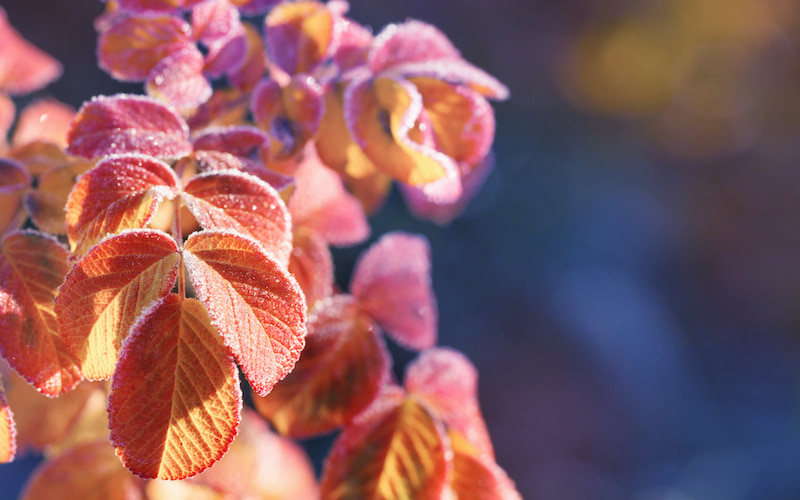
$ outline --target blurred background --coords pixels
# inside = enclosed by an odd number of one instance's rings
[[[480,399],[500,464],[515,481],[524,498],[542,500],[779,500],[800,498],[800,334],[800,1],[780,0],[513,0],[442,2],[427,0],[351,0],[350,17],[379,31],[384,25],[414,17],[438,25],[469,60],[508,84],[512,99],[497,104],[496,170],[463,216],[444,228],[410,218],[397,195],[372,221],[374,237],[394,228],[427,234],[432,243],[434,282],[440,306],[440,343],[468,354],[480,372]],[[120,85],[96,68],[93,19],[103,8],[98,0],[2,0],[10,21],[24,36],[65,64],[63,78],[33,97],[51,95],[74,106],[98,93],[141,92],[141,85]],[[33,457],[0,468],[0,497],[15,498]],[[344,286],[361,247],[337,252],[338,273]],[[397,350],[399,367],[413,355]]]

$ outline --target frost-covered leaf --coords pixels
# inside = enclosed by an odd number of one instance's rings
[[[296,2],[285,2],[273,9],[265,19],[265,39],[270,58],[277,66],[290,75],[310,72],[329,52],[334,31],[334,16],[324,3],[314,1],[300,1]]]
[[[252,236],[283,265],[287,267],[292,249],[291,223],[289,213],[278,192],[268,184],[253,176],[231,170],[220,172],[213,172],[194,177],[186,185],[182,196],[189,209],[197,219],[201,226],[207,229],[225,229],[235,231]]]
[[[189,129],[187,125],[174,109],[151,98],[124,94],[94,98],[79,109],[68,135],[69,153],[89,158],[124,153],[141,153],[164,159],[178,158],[192,152],[192,147],[189,141]]]
[[[0,61],[0,90],[12,95],[26,94],[42,88],[60,76],[63,68],[59,62],[24,39],[9,23],[4,10],[0,8]]]
[[[2,383],[0,380],[0,463],[6,463],[10,462],[14,459],[16,452],[16,430],[13,415],[5,398]]]
[[[440,498],[448,479],[448,448],[447,439],[439,423],[414,398],[406,397],[399,390],[386,392],[351,425],[345,428],[334,443],[324,468],[322,480],[322,497],[330,500],[356,498],[386,499],[409,498],[423,500]]]
[[[26,217],[22,202],[24,196],[31,184],[31,176],[20,162],[9,158],[0,158],[0,235],[18,229],[22,224]]]
[[[233,355],[253,388],[261,395],[266,395],[278,381],[285,377],[293,368],[305,344],[306,303],[299,285],[283,266],[266,253],[255,240],[233,232],[203,231],[190,235],[184,246],[184,261],[197,297],[207,308],[213,324],[221,334],[225,344]]]
[[[480,411],[477,392],[478,382],[478,373],[473,364],[460,352],[447,348],[432,348],[421,353],[406,369],[404,383],[407,391],[425,402],[432,411],[444,422],[448,429],[457,431],[481,454],[493,461],[494,455],[492,445],[483,417]]]
[[[243,125],[234,125],[226,127],[218,127],[206,129],[194,137],[193,144],[195,150],[216,151],[228,153],[237,157],[245,163],[263,163],[269,158],[270,140],[266,133],[255,127]]]
[[[178,180],[171,168],[165,163],[155,158],[143,155],[127,154],[110,156],[102,160],[92,169],[81,177],[73,189],[66,204],[66,219],[71,247],[77,255],[81,255],[108,234],[115,234],[127,229],[145,228],[149,223],[163,199],[173,197],[177,191]]]
[[[0,244],[0,353],[17,372],[44,394],[51,396],[57,396],[74,388],[82,378],[77,359],[67,350],[58,330],[54,309],[54,301],[58,288],[69,270],[69,252],[51,236],[31,231],[21,231],[7,234]]]
[[[398,232],[385,235],[361,256],[354,269],[350,291],[358,300],[361,307],[395,340],[406,347],[418,350],[433,346],[436,342],[438,312],[431,283],[429,246],[425,237]]]
[[[320,303],[313,309],[308,321],[308,333],[306,346],[294,370],[265,397],[254,396],[255,408],[269,420],[280,433],[296,437],[308,436],[328,432],[348,423],[377,397],[380,389],[389,379],[390,357],[381,337],[370,318],[360,312],[356,301],[348,295],[339,295]]]
[[[83,444],[67,451],[43,463],[33,474],[29,480],[21,497],[22,500],[51,500],[57,498],[79,498],[83,500],[143,500],[141,480],[130,474],[121,464],[107,440],[102,440]]]
[[[180,258],[175,241],[167,234],[156,230],[143,229],[129,231],[108,238],[93,247],[70,271],[56,299],[55,308],[61,334],[68,348],[80,361],[83,374],[90,379],[105,379],[113,374],[122,344],[131,326],[145,308],[171,290],[176,280]]]
[[[98,39],[98,65],[116,79],[124,81],[143,81],[163,58],[194,45],[191,39],[191,26],[179,17],[164,15],[141,17],[131,16],[123,19],[101,33]]]
[[[191,45],[174,52],[159,61],[148,75],[145,86],[148,95],[179,109],[192,109],[207,101],[212,96],[212,87],[203,74],[204,60],[202,53],[195,46]]]
[[[109,403],[110,438],[125,466],[135,474],[145,478],[180,479],[194,475],[210,466],[224,454],[236,434],[242,402],[236,367],[211,322],[203,305],[195,299],[185,299],[174,293],[161,299],[145,311],[133,327],[123,346],[114,376]]]
[[[369,66],[373,72],[377,73],[390,68],[395,65],[408,62],[432,60],[456,60],[461,58],[460,53],[443,33],[433,25],[416,20],[410,20],[404,23],[387,25],[377,36],[368,57]]]

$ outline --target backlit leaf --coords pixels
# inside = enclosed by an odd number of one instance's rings
[[[348,295],[339,295],[317,305],[309,316],[306,346],[294,370],[265,397],[254,396],[255,408],[269,420],[278,431],[287,435],[299,437],[329,432],[349,422],[373,401],[381,388],[389,379],[390,357],[381,337],[370,318],[359,311],[356,301]]]
[[[240,67],[228,73],[227,77],[232,86],[245,92],[250,92],[259,80],[264,76],[266,69],[266,57],[261,35],[256,27],[248,23],[242,23],[245,32],[244,34],[246,53],[243,61]]]
[[[14,459],[16,452],[16,430],[13,415],[5,398],[2,383],[0,380],[0,463],[6,463],[10,462]]]
[[[477,392],[478,384],[478,373],[473,364],[460,352],[447,348],[432,348],[421,353],[406,369],[404,382],[406,390],[420,399],[444,422],[448,429],[458,431],[479,452],[492,461],[494,457],[492,445],[485,423],[480,411]]]
[[[23,209],[22,202],[24,195],[31,185],[31,178],[24,166],[18,161],[7,158],[0,158],[0,234],[18,229],[24,221],[26,215]]]
[[[358,299],[361,306],[397,342],[411,349],[423,349],[434,345],[437,337],[437,307],[431,283],[429,246],[424,237],[398,232],[385,235],[361,256],[354,270],[350,291]]]
[[[210,84],[203,74],[204,60],[202,53],[195,46],[191,45],[172,53],[160,60],[154,67],[147,78],[145,86],[148,95],[161,101],[172,105],[179,109],[193,108],[207,101],[212,96],[212,89]]]
[[[89,158],[122,153],[141,153],[164,159],[178,158],[192,152],[192,147],[189,141],[189,129],[187,125],[174,109],[148,97],[120,94],[113,96],[103,96],[94,98],[79,109],[68,135],[69,153]]]
[[[277,381],[285,377],[293,368],[305,344],[306,303],[299,285],[283,266],[266,253],[255,240],[233,232],[205,231],[191,234],[184,246],[184,262],[198,299],[207,307],[212,323],[222,335],[225,344],[233,355],[253,388],[261,395],[267,395]]]
[[[128,229],[145,228],[154,215],[162,199],[172,197],[177,190],[177,180],[173,171],[167,164],[155,158],[136,154],[110,156],[102,160],[91,170],[81,177],[73,189],[66,204],[66,219],[70,243],[75,253],[81,255],[108,234],[113,234]]]
[[[144,308],[170,291],[176,280],[180,258],[175,241],[168,235],[159,231],[143,229],[129,231],[108,238],[93,247],[69,272],[57,298],[55,308],[61,334],[68,348],[80,361],[83,374],[90,379],[105,379],[113,374],[123,339],[127,336],[129,329]]]
[[[191,26],[177,16],[164,16],[128,17],[121,20],[99,35],[98,42],[98,65],[114,78],[124,81],[143,81],[162,59],[180,50],[185,49],[194,43],[191,39]]]
[[[480,454],[458,433],[450,432],[449,434],[453,450],[453,474],[449,486],[455,497],[460,500],[522,500],[521,496],[516,490],[513,482],[507,475],[492,459]]]
[[[42,464],[30,478],[21,499],[26,500],[50,500],[58,498],[79,498],[83,500],[143,500],[141,480],[130,474],[121,464],[108,440],[104,439],[78,446]]]
[[[293,229],[293,244],[289,264],[289,272],[294,276],[304,293],[309,309],[311,309],[317,301],[328,297],[333,293],[334,285],[334,267],[332,255],[326,241],[316,231],[302,227]]]
[[[195,299],[186,299],[171,293],[152,305],[135,324],[124,344],[113,380],[109,404],[110,438],[125,466],[135,474],[145,478],[180,479],[194,475],[216,462],[225,452],[236,434],[242,402],[236,367],[211,322],[203,305]]]
[[[13,147],[7,154],[8,157],[18,161],[22,164],[31,176],[37,177],[46,171],[56,166],[70,161],[72,157],[63,151],[61,147],[51,142],[36,140],[35,141]]]
[[[186,184],[183,196],[186,204],[202,226],[207,229],[229,229],[252,236],[263,245],[266,250],[272,253],[279,262],[287,266],[292,248],[291,224],[289,213],[278,192],[268,184],[253,176],[235,171],[205,173],[195,177]]]
[[[397,65],[390,69],[392,73],[401,74],[407,78],[428,78],[442,81],[450,85],[467,87],[477,92],[484,97],[496,100],[506,100],[509,96],[509,89],[493,76],[481,69],[464,60],[430,60],[410,62]]]
[[[54,301],[58,288],[69,270],[69,252],[51,236],[31,231],[9,233],[0,243],[0,352],[14,369],[40,391],[48,396],[56,396],[75,387],[82,377],[75,358],[66,348],[59,334],[54,309]]]
[[[284,71],[291,75],[310,72],[323,58],[328,53],[334,29],[334,16],[324,3],[313,1],[299,1],[297,2],[285,2],[273,9],[265,19],[265,38],[271,60]]]
[[[385,27],[377,36],[368,57],[369,65],[373,72],[377,73],[398,64],[416,61],[437,60],[456,60],[461,58],[460,53],[443,33],[433,25],[416,20],[410,20],[401,24],[391,24]]]
[[[76,112],[73,108],[54,99],[46,98],[32,103],[24,108],[19,115],[12,139],[12,143],[15,147],[37,141],[45,141],[55,144],[60,148],[67,147],[67,134],[71,122]]]
[[[413,185],[426,184],[446,176],[448,172],[458,171],[453,159],[435,149],[428,139],[426,144],[416,141],[431,133],[416,126],[424,107],[422,97],[411,83],[402,79],[379,78],[375,80],[364,80],[350,85],[344,95],[344,117],[351,134],[366,156],[384,173],[401,182]]]
[[[448,478],[448,451],[447,439],[437,421],[413,398],[405,398],[400,390],[384,395],[350,426],[346,427],[334,443],[324,468],[322,480],[322,497],[330,500],[358,498],[383,499],[411,498],[420,500],[440,498]]]
[[[51,234],[66,234],[68,230],[66,220],[65,207],[71,191],[78,177],[90,169],[93,165],[90,161],[80,158],[73,158],[51,168],[41,174],[37,181],[36,189],[28,192],[24,198],[24,204],[34,224],[41,230]]]
[[[61,75],[62,67],[60,63],[24,39],[8,22],[5,11],[0,8],[0,61],[0,90],[12,95],[26,94],[42,88]]]

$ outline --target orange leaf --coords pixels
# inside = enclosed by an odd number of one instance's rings
[[[144,229],[129,231],[106,239],[95,246],[70,271],[56,299],[55,309],[61,334],[68,348],[80,361],[83,374],[90,379],[105,379],[113,374],[122,342],[131,326],[144,308],[170,291],[176,280],[180,258],[175,241],[168,234],[155,230]]]
[[[72,389],[82,378],[77,361],[67,349],[59,334],[54,309],[55,296],[69,269],[69,252],[52,237],[33,231],[10,232],[0,243],[0,352],[17,372],[44,394],[54,397]]]
[[[205,229],[228,229],[252,236],[263,245],[264,249],[273,254],[276,260],[286,266],[292,249],[291,223],[289,213],[278,192],[271,186],[257,177],[236,171],[213,172],[196,176],[187,183],[182,196],[188,208]]]
[[[319,304],[309,316],[307,344],[294,370],[265,397],[254,396],[255,408],[272,423],[279,432],[296,437],[307,436],[331,431],[347,423],[373,401],[381,388],[389,379],[390,357],[381,337],[370,319],[360,312],[354,298],[344,295],[339,295]]]
[[[61,147],[50,142],[36,140],[22,145],[14,146],[8,153],[8,157],[16,160],[23,164],[30,175],[35,177],[40,175],[47,170],[70,160],[70,156],[64,152]]]
[[[482,454],[472,447],[463,436],[456,432],[450,432],[449,434],[453,450],[453,474],[449,487],[453,493],[453,497],[462,500],[522,500],[521,496],[516,490],[513,482],[501,468],[490,458]]]
[[[16,430],[13,416],[4,396],[2,383],[0,381],[0,463],[6,463],[10,462],[14,459],[16,452]]]
[[[25,107],[18,118],[13,137],[12,143],[15,147],[37,141],[46,141],[56,145],[60,148],[66,147],[67,131],[76,112],[73,108],[54,99],[47,98],[36,102]]]
[[[190,235],[184,246],[184,262],[198,298],[208,309],[212,323],[222,335],[225,344],[233,355],[253,388],[261,395],[267,395],[274,385],[292,370],[305,343],[306,302],[299,285],[283,266],[266,253],[256,241],[237,233],[207,230]]]
[[[23,209],[22,200],[25,193],[29,188],[32,179],[22,164],[17,161],[7,158],[0,158],[0,234],[18,229],[24,221],[26,215]]]
[[[66,204],[68,234],[74,254],[81,255],[108,234],[118,233],[126,229],[137,229],[145,227],[153,217],[162,199],[173,197],[177,191],[178,180],[171,168],[165,163],[155,158],[138,154],[115,155],[104,159],[82,177],[74,187]]]
[[[109,404],[109,418],[110,438],[125,466],[135,474],[145,478],[180,479],[196,474],[213,464],[225,453],[236,434],[242,402],[236,367],[212,324],[204,306],[195,299],[186,299],[171,293],[153,304],[134,325],[123,347],[113,381]]]
[[[327,243],[319,234],[312,230],[301,227],[295,229],[293,235],[293,245],[288,270],[294,276],[305,295],[309,310],[313,308],[315,303],[332,295],[334,287],[334,279],[333,258]]]
[[[43,231],[52,234],[66,234],[68,230],[66,220],[65,206],[71,191],[78,177],[86,172],[94,165],[90,162],[80,158],[72,158],[47,170],[40,175],[35,190],[29,191],[24,198],[24,204],[34,224]]]
[[[413,398],[404,397],[400,388],[390,388],[361,416],[350,426],[346,427],[334,443],[324,468],[322,480],[322,497],[331,500],[351,498],[392,499],[400,498],[427,499],[440,499],[448,477],[448,450],[447,439],[439,423]]]
[[[123,468],[106,439],[80,445],[46,462],[36,470],[30,479],[22,496],[22,500],[51,500],[57,498],[79,498],[83,500],[129,500],[141,499],[141,481]]]
[[[360,257],[355,267],[351,284],[351,292],[359,301],[360,306],[397,342],[411,349],[423,349],[435,345],[437,336],[437,307],[431,283],[430,268],[430,249],[425,237],[398,232],[386,234]]]

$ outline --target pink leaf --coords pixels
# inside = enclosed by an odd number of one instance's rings
[[[377,35],[368,59],[370,68],[373,72],[378,73],[401,63],[420,61],[443,60],[458,60],[462,56],[445,35],[435,26],[416,20],[410,20],[404,23],[388,25]]]
[[[148,95],[170,104],[180,109],[194,108],[207,101],[212,96],[212,88],[208,81],[203,74],[204,60],[202,53],[195,46],[189,46],[165,57],[155,66],[148,76],[145,86]]]
[[[0,7],[0,71],[0,89],[11,95],[18,95],[30,93],[43,87],[59,77],[62,71],[62,67],[60,63],[27,41],[9,24],[4,10]]]

